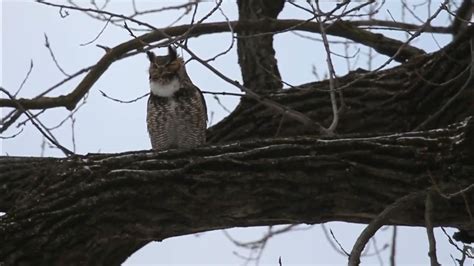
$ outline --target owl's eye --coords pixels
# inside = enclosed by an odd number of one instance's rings
[[[151,69],[155,71],[159,71],[159,72],[163,71],[163,66],[161,65],[156,64],[158,63],[154,63],[152,64],[151,65]]]
[[[174,59],[170,58],[169,58],[164,66],[166,67],[167,66],[171,65],[174,61]]]

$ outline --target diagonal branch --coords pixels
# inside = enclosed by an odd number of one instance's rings
[[[388,223],[391,218],[398,212],[402,209],[408,206],[418,200],[426,193],[422,191],[420,192],[414,192],[404,196],[398,199],[394,202],[386,207],[381,213],[370,222],[357,239],[349,256],[349,260],[348,265],[352,266],[356,266],[360,264],[360,257],[363,250],[368,242],[382,226]]]
[[[228,32],[230,31],[229,23],[235,33],[251,29],[256,32],[281,32],[288,29],[320,33],[320,28],[318,23],[298,20],[278,20],[270,21],[266,19],[264,20],[252,21],[207,23],[191,25],[185,25],[161,29],[140,36],[139,40],[135,39],[125,42],[114,47],[107,51],[105,55],[94,65],[84,78],[73,91],[66,95],[62,95],[57,97],[42,97],[35,99],[18,99],[18,102],[26,109],[44,109],[60,107],[65,107],[69,110],[72,110],[113,62],[128,52],[143,48],[143,43],[151,43],[166,39],[170,36],[175,37],[188,33],[187,38],[196,37],[205,34]],[[335,36],[344,37],[352,40],[372,47],[379,52],[391,56],[397,54],[396,59],[404,61],[408,58],[418,55],[423,54],[421,50],[408,46],[398,51],[402,43],[397,40],[387,38],[380,34],[376,34],[358,29],[350,24],[350,22],[336,21],[327,29],[327,33]],[[0,107],[16,107],[16,103],[8,99],[0,98]],[[191,26],[194,29],[188,32]]]

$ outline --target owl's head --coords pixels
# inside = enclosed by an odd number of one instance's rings
[[[149,72],[149,76],[150,82],[157,82],[163,84],[170,82],[178,77],[179,71],[184,64],[182,58],[178,57],[176,51],[172,46],[168,46],[168,54],[163,56],[156,56],[153,52],[149,51],[146,52],[150,63]]]

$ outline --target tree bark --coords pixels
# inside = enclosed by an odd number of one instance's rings
[[[293,223],[319,223],[328,221],[369,222],[387,206],[405,195],[435,187],[446,194],[458,191],[474,183],[474,119],[470,118],[474,96],[471,37],[474,31],[472,26],[449,46],[434,54],[416,57],[396,68],[374,73],[359,70],[337,80],[341,87],[347,85],[343,91],[346,107],[340,118],[337,138],[325,140],[293,121],[282,117],[254,102],[238,109],[208,132],[210,143],[235,142],[227,145],[209,146],[191,150],[173,150],[156,153],[149,151],[61,158],[0,157],[0,210],[7,214],[0,217],[0,265],[118,265],[137,249],[150,241],[222,228]],[[326,125],[330,123],[331,115],[327,81],[303,85],[298,89],[282,90],[270,35],[248,38],[250,32],[239,32],[239,58],[245,85]],[[449,200],[438,195],[433,198],[433,225],[473,229],[467,209],[474,200],[474,191],[470,190]],[[276,18],[284,1],[252,1],[255,9],[249,8],[249,1],[238,1],[241,19]],[[397,216],[390,219],[389,224],[424,226],[424,199],[418,199]],[[437,130],[411,132],[417,128]],[[101,66],[105,70],[111,63],[107,63]]]
[[[278,68],[273,47],[273,34],[269,33],[255,36],[259,31],[244,31],[238,32],[237,51],[243,79],[244,86],[260,94],[266,94],[273,92],[282,88],[281,77]],[[263,19],[276,19],[283,8],[285,0],[237,0],[239,11],[239,21],[243,21]]]
[[[462,122],[443,129],[365,138],[320,139],[316,137],[299,137],[249,141],[219,146],[209,146],[191,150],[173,150],[155,153],[149,151],[55,159],[51,158],[0,157],[1,206],[8,213],[0,218],[0,260],[9,265],[117,265],[138,248],[152,240],[160,240],[170,237],[230,227],[302,223],[312,224],[330,221],[341,221],[367,223],[392,202],[407,194],[428,189],[434,182],[441,191],[447,194],[468,186],[474,182],[474,118],[469,118]],[[434,196],[433,225],[466,228],[472,225],[462,196],[450,200]],[[389,224],[424,226],[424,197],[413,203],[397,216],[390,219]],[[464,193],[468,202],[474,202],[474,192]]]
[[[461,37],[446,47],[435,53],[416,57],[397,67],[373,73],[360,69],[337,79],[337,83],[342,87],[346,108],[340,113],[339,124],[336,130],[338,134],[379,134],[391,132],[404,132],[422,129],[418,127],[433,115],[434,119],[423,127],[424,129],[440,128],[461,120],[473,114],[474,90],[474,83],[471,65],[473,60],[471,38],[474,34],[474,27],[471,26]],[[207,140],[212,143],[249,139],[257,137],[266,138],[277,136],[290,136],[315,133],[296,121],[281,116],[261,105],[254,103],[245,108],[237,109],[221,122],[209,129]],[[302,113],[325,126],[331,124],[332,114],[328,80],[301,85],[296,88],[282,90],[268,95],[269,98]],[[445,110],[437,114],[445,106]]]

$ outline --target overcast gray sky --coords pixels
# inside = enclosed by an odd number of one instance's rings
[[[2,16],[1,67],[0,85],[11,92],[16,92],[24,78],[32,60],[34,68],[19,95],[19,97],[33,97],[66,77],[57,68],[44,44],[46,34],[59,64],[67,74],[72,74],[98,61],[104,53],[96,44],[112,47],[131,39],[127,31],[109,24],[98,39],[89,45],[81,45],[94,39],[105,24],[76,11],[68,11],[69,15],[62,19],[58,9],[27,1],[1,1]],[[92,88],[84,105],[74,114],[75,124],[68,119],[64,125],[52,131],[61,143],[72,149],[72,124],[74,128],[75,149],[77,153],[102,152],[118,152],[134,150],[150,149],[145,122],[146,99],[130,104],[120,104],[101,97],[100,90],[115,98],[126,100],[135,98],[148,92],[147,60],[145,55],[141,54],[114,63]],[[245,255],[247,251],[237,248],[219,231],[195,235],[171,238],[159,243],[150,243],[128,259],[125,265],[163,264],[190,265],[200,264],[239,265],[244,262],[232,252]],[[318,224],[310,230],[304,230],[277,236],[270,241],[263,254],[261,265],[278,265],[278,256],[282,257],[283,265],[323,264],[341,264],[348,261],[330,246]],[[320,77],[326,73],[325,56],[321,43],[298,37],[290,32],[275,36],[275,48],[282,77],[288,83],[297,85],[316,80],[311,68],[315,66]],[[397,244],[397,265],[428,265],[428,246],[425,228],[403,228],[399,230]],[[42,154],[42,136],[28,122],[21,133],[13,139],[0,140],[1,155],[22,156],[38,156]],[[209,58],[226,49],[232,42],[231,34],[227,33],[204,36],[188,41],[190,48],[203,58]],[[236,88],[229,85],[193,60],[187,66],[191,78],[201,90],[239,92]],[[344,223],[327,223],[346,250],[350,250],[356,238],[364,226]],[[213,61],[212,65],[233,79],[241,81],[235,46],[229,53]],[[440,229],[435,229],[441,264],[452,264],[450,254],[459,255],[450,245]],[[169,11],[141,18],[157,27],[165,27],[175,20],[181,12]],[[206,95],[210,121],[213,125],[228,114],[212,96]],[[68,116],[69,112],[63,108],[49,110],[39,117],[48,126],[54,126]],[[237,239],[250,240],[263,235],[266,228],[239,228],[228,231]],[[401,20],[400,1],[388,1],[378,15],[379,18],[390,18],[388,10],[395,19]],[[109,11],[125,14],[132,12],[131,1],[112,1]],[[416,46],[428,51],[438,50],[438,46],[429,34],[415,41]],[[184,1],[137,1],[140,10],[181,3]],[[310,17],[305,13],[288,5],[279,17],[303,19]],[[392,229],[388,227],[375,235],[377,244],[380,249],[390,241]],[[222,5],[223,12],[232,20],[238,18],[235,1],[225,1]],[[53,92],[50,96],[64,94],[72,90],[84,76],[80,76]],[[353,68],[367,68],[367,60],[362,53],[367,53],[369,49],[363,46],[357,62],[354,58]],[[219,100],[231,111],[240,99],[223,95]],[[334,57],[338,76],[348,72],[345,59]],[[207,13],[214,5],[212,1],[199,4],[198,18]],[[62,156],[61,152],[46,145],[43,156]],[[363,257],[363,263],[380,264],[377,256]],[[442,25],[449,23],[445,12],[433,24]],[[207,21],[223,21],[223,15],[218,11]],[[449,37],[434,36],[441,46],[449,41]],[[378,55],[374,61],[375,68],[388,58]],[[20,129],[13,127],[3,134],[7,136],[17,133]],[[389,250],[380,253],[384,262],[388,264]],[[427,12],[426,8],[418,8],[417,15],[424,18]],[[335,2],[325,1],[323,8],[334,8]],[[405,33],[389,33],[393,37],[404,38]],[[334,46],[335,51],[343,54],[343,46]],[[191,20],[188,16],[176,24],[185,24]],[[78,1],[81,5],[90,7],[89,1]],[[434,1],[432,11],[439,6],[439,2]],[[416,22],[414,18],[407,15],[407,21]],[[9,109],[3,109],[1,114],[6,115]],[[156,53],[160,54],[166,51],[157,49]],[[351,54],[357,50],[351,48]]]

